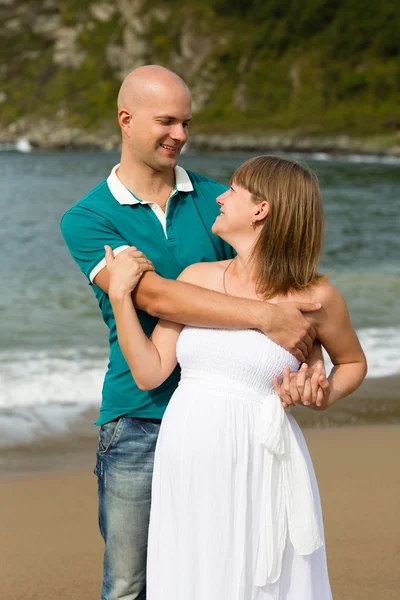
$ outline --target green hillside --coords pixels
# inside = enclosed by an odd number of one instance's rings
[[[95,2],[43,0],[3,0],[0,4],[0,33],[4,46],[0,70],[0,124],[3,129],[20,119],[29,126],[40,118],[52,123],[87,129],[114,129],[116,94],[122,78],[133,67],[152,62],[169,66],[186,80],[194,94],[196,116],[193,127],[195,131],[246,132],[264,133],[290,130],[302,134],[392,135],[400,130],[400,9],[397,1],[345,0],[206,0],[200,2],[177,0]]]

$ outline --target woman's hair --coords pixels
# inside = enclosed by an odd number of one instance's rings
[[[301,290],[323,278],[318,272],[318,261],[322,251],[325,225],[320,189],[316,175],[306,167],[295,161],[267,155],[253,158],[247,161],[236,170],[232,177],[231,182],[249,191],[256,204],[267,200],[269,204],[269,213],[251,252],[251,261],[258,267],[257,292],[266,299],[295,290]]]

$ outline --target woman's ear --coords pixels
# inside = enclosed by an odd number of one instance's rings
[[[257,205],[257,210],[253,218],[254,223],[259,222],[263,220],[268,216],[269,210],[269,203],[266,201],[264,201]]]

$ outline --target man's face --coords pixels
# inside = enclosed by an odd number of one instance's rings
[[[181,151],[188,138],[188,126],[192,117],[190,93],[179,85],[172,85],[167,88],[162,88],[149,94],[131,113],[131,118],[129,130],[129,147],[133,158],[157,171],[162,171],[175,166]]]

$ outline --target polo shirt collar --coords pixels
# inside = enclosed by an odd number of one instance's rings
[[[140,203],[146,203],[148,202],[138,200],[122,183],[119,179],[116,172],[120,164],[117,164],[112,170],[107,180],[107,183],[111,193],[118,202],[122,205],[132,205]],[[174,167],[175,175],[175,189],[180,192],[188,192],[193,191],[193,185],[186,170],[179,166]]]

